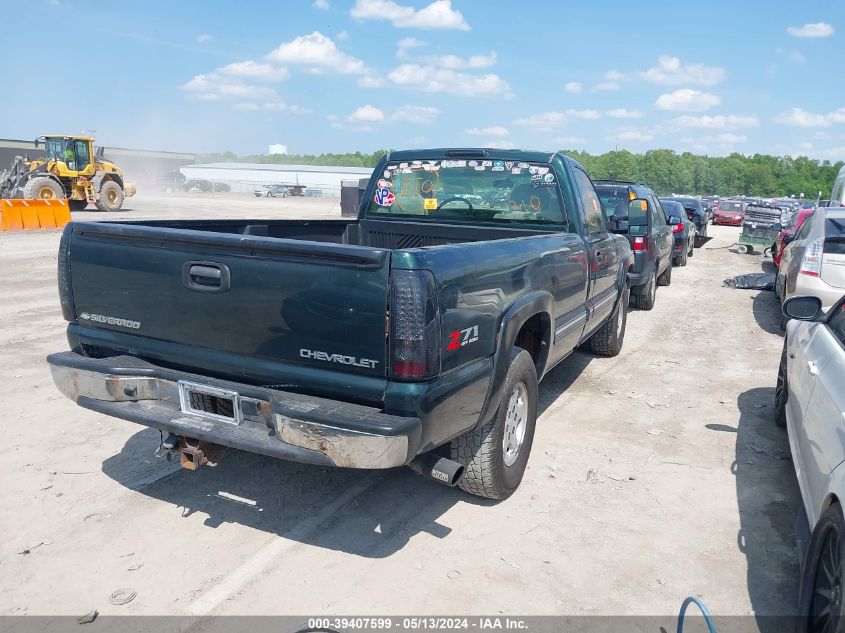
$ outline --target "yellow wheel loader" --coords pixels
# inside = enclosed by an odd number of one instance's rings
[[[43,159],[30,160],[26,157],[17,157],[11,169],[0,174],[0,198],[35,199],[46,200],[67,198],[70,210],[82,210],[92,203],[101,211],[116,211],[120,209],[125,198],[135,194],[135,186],[124,181],[122,171],[113,163],[103,160],[100,152],[95,156],[92,137],[55,135],[42,137],[36,140],[36,147],[43,142],[45,146],[45,155]]]

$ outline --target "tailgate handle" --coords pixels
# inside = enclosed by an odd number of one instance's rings
[[[184,285],[190,289],[203,292],[225,292],[229,290],[230,286],[230,272],[227,266],[213,262],[203,261],[190,261],[183,264],[182,277]]]

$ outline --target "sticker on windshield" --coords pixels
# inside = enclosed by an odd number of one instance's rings
[[[513,167],[511,170],[511,174],[515,175],[519,175],[522,173],[522,169],[518,167]]]
[[[491,160],[485,160],[483,161],[482,161],[481,165],[485,167],[492,167],[493,164]]]
[[[389,179],[391,176],[391,171],[387,170],[385,170],[383,174],[385,178]]]
[[[391,181],[383,179],[379,179],[377,185],[379,190],[380,189],[391,188],[393,187],[393,183]]]
[[[438,202],[436,198],[424,198],[424,210],[438,210]]]
[[[538,174],[538,168],[536,165],[532,165],[527,169],[529,169],[529,173],[532,175]]]
[[[382,188],[376,191],[375,197],[375,201],[379,206],[383,206],[388,207],[392,206],[395,200],[394,194],[387,188]]]
[[[554,179],[554,174],[550,173],[546,173],[544,176],[544,181],[547,183],[553,183],[555,178]]]
[[[478,161],[474,160],[472,160],[467,163],[467,165],[470,167],[476,167],[479,165]]]

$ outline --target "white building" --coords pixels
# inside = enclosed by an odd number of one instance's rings
[[[316,195],[340,197],[341,181],[369,178],[373,171],[371,168],[333,166],[291,165],[244,163],[208,163],[182,166],[180,170],[188,180],[195,179],[227,183],[235,192],[252,192],[255,186],[261,184],[273,184],[304,185],[306,195]]]

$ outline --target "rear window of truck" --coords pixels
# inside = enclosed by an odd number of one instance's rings
[[[460,160],[413,161],[387,164],[378,178],[376,186],[367,204],[365,215],[372,218],[401,217],[421,221],[443,221],[472,224],[516,224],[539,228],[543,227],[566,228],[567,220],[559,195],[557,177],[550,164],[495,160]]]

